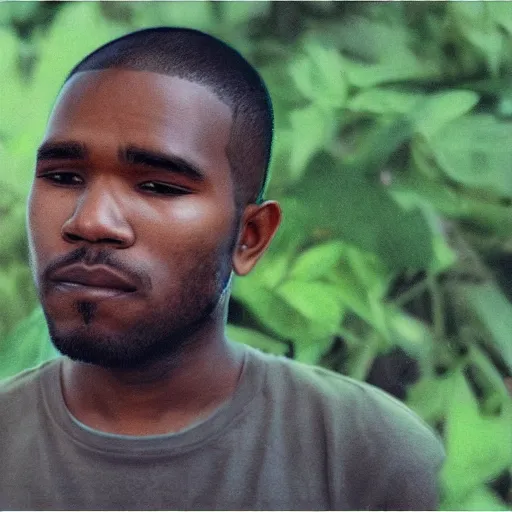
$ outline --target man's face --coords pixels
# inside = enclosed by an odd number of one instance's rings
[[[231,256],[237,233],[233,183],[226,154],[232,120],[231,110],[206,87],[177,78],[146,72],[113,69],[78,73],[65,85],[50,119],[38,157],[36,173],[29,201],[28,224],[32,265],[38,290],[53,341],[62,352],[72,358],[109,367],[133,368],[173,354],[184,339],[207,321],[223,296],[231,273]]]

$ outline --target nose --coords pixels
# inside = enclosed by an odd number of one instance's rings
[[[90,185],[79,197],[72,216],[65,222],[62,228],[62,235],[65,240],[71,243],[84,242],[106,244],[120,248],[127,248],[135,242],[135,235],[124,213],[121,202],[111,190],[104,184]]]

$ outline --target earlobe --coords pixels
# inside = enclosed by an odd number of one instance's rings
[[[247,206],[244,212],[240,229],[239,242],[233,255],[233,269],[237,275],[243,276],[249,273],[268,247],[278,228],[281,220],[281,210],[279,204],[275,201],[266,201],[260,205],[252,204]]]

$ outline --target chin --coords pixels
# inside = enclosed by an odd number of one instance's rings
[[[134,311],[117,307],[115,311],[109,308],[105,309],[102,303],[91,301],[75,301],[71,307],[54,308],[54,304],[47,303],[48,308],[44,308],[51,338],[56,348],[64,355],[73,360],[114,369],[135,369],[144,368],[161,361],[172,361],[179,357],[186,346],[191,346],[202,337],[200,332],[211,325],[219,298],[216,294],[212,296],[198,294],[199,300],[187,303],[187,299],[169,301],[156,308]]]
[[[145,326],[140,323],[132,329],[114,332],[101,326],[99,322],[94,322],[88,325],[62,328],[52,322],[48,322],[51,340],[54,345],[61,354],[75,361],[94,365],[110,369],[134,370],[146,367],[159,361],[174,359],[180,354],[185,344],[184,337],[173,330],[159,331],[158,326]]]
[[[97,333],[93,333],[89,328],[86,333],[84,329],[80,329],[70,332],[50,332],[51,339],[54,345],[60,353],[75,361],[91,364],[108,368],[127,368],[137,366],[140,362],[139,355],[128,347],[121,344],[116,340],[103,334]]]

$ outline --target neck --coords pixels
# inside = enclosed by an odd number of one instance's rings
[[[65,402],[71,413],[81,422],[100,431],[128,435],[154,435],[176,432],[209,415],[232,396],[239,380],[242,366],[242,352],[238,346],[232,344],[225,339],[222,326],[214,336],[202,337],[193,343],[189,343],[178,356],[166,361],[160,361],[148,367],[127,371],[113,370],[66,359],[63,366],[62,381]]]

